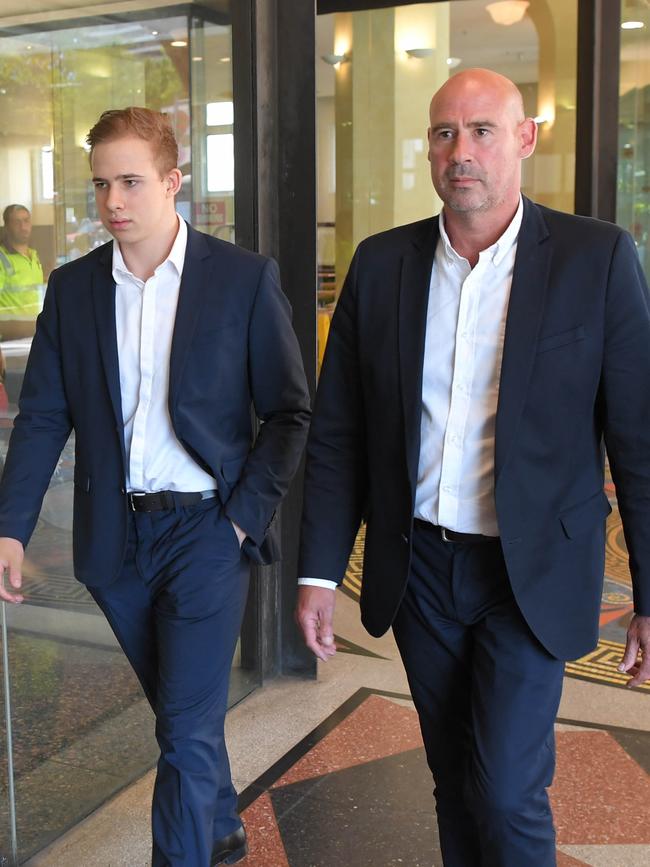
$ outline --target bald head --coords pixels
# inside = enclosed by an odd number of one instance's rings
[[[433,96],[430,106],[430,117],[444,109],[446,105],[461,102],[469,102],[479,106],[489,100],[492,105],[498,104],[504,115],[508,115],[516,123],[521,123],[525,118],[523,99],[519,90],[511,80],[491,70],[479,68],[475,68],[462,71],[448,79]]]
[[[534,151],[537,129],[534,120],[525,117],[522,96],[514,84],[502,75],[486,69],[470,69],[454,75],[436,92],[430,104],[429,157],[434,187],[445,204],[445,214],[451,218],[451,212],[466,221],[504,228],[515,213],[519,201],[521,176],[521,161]]]

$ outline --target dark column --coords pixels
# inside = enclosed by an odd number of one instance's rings
[[[618,152],[618,126],[621,4],[612,0],[578,0],[578,53],[575,199],[575,212],[614,222],[616,217],[616,193]]]
[[[257,215],[258,249],[279,261],[283,288],[293,308],[294,324],[301,347],[308,380],[313,395],[316,375],[316,243],[315,70],[315,4],[309,0],[255,0],[257,141]],[[297,550],[302,497],[303,472],[301,468],[282,507],[280,516],[284,559],[278,566],[260,570],[258,591],[261,610],[263,669],[266,676],[277,672],[316,675],[316,661],[303,644],[293,620],[297,573]]]

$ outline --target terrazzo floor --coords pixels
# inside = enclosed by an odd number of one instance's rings
[[[360,628],[356,601],[340,593],[336,621],[339,651],[332,661],[320,666],[318,682],[281,678],[255,692],[229,712],[227,732],[235,783],[240,794],[240,808],[249,833],[250,853],[241,867],[390,867],[441,867],[429,779],[416,717],[392,636],[372,640]],[[557,774],[550,793],[558,831],[558,866],[646,867],[650,860],[650,722],[647,693],[567,676],[557,727]],[[149,863],[148,813],[153,779],[151,772],[27,863],[31,867],[57,867],[67,863],[87,867],[146,867]]]
[[[317,682],[282,677],[257,690],[228,713],[227,734],[234,779],[250,841],[250,853],[241,867],[388,867],[392,865],[441,867],[430,782],[409,689],[391,634],[372,640],[360,626],[358,604],[362,534],[337,603],[336,628],[339,651],[332,661],[320,665]],[[27,857],[66,825],[59,814],[82,816],[151,764],[155,754],[149,710],[131,683],[122,657],[98,631],[79,596],[47,598],[36,568],[32,573],[41,606],[31,608],[29,630],[17,618],[11,638],[11,656],[21,660],[14,672],[24,704],[24,736],[16,756],[21,772],[18,802],[21,851]],[[601,639],[594,653],[568,666],[557,726],[557,771],[551,795],[557,829],[558,866],[645,867],[650,863],[650,686],[628,691],[616,669],[631,611],[631,590],[614,489],[609,481],[607,489],[615,509],[608,522],[607,576],[601,612]],[[146,867],[150,862],[149,812],[154,773],[148,772],[27,862],[28,867]],[[52,687],[36,707],[28,697],[50,677]],[[65,644],[66,617],[73,617],[79,641]],[[7,829],[6,803],[0,798],[0,841]],[[89,634],[98,646],[82,639]],[[29,785],[29,799],[20,789]]]

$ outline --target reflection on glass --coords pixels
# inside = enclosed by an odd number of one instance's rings
[[[104,109],[140,104],[170,115],[179,144],[183,186],[177,202],[179,212],[200,229],[231,239],[234,233],[233,174],[233,107],[231,63],[231,29],[226,15],[221,24],[175,15],[166,18],[124,21],[104,17],[83,27],[0,37],[0,108],[3,134],[0,140],[0,211],[15,202],[28,207],[32,223],[29,247],[38,253],[44,282],[53,268],[82,255],[110,239],[97,218],[85,144],[86,132]],[[7,646],[13,713],[17,837],[21,860],[44,846],[119,789],[151,767],[159,754],[153,735],[153,717],[132,672],[107,625],[85,588],[72,577],[71,542],[74,436],[65,447],[56,468],[24,564],[27,604],[7,610],[9,625]],[[20,334],[0,307],[0,463],[4,460],[31,343],[33,321],[42,304],[42,289],[36,298],[13,297],[13,305],[35,304],[29,332]],[[231,688],[231,703],[237,701],[259,682],[255,629],[249,626],[237,653]],[[0,713],[0,858],[10,858],[12,821],[9,811],[6,721]],[[218,172],[209,175],[206,153],[210,134],[222,139]]]
[[[622,26],[621,39],[618,172],[617,183],[617,222],[632,234],[642,263],[647,275],[650,265],[650,136],[648,132],[648,122],[650,118],[650,45],[649,38],[650,10],[633,7],[624,3],[622,13],[623,26],[635,22],[636,27]]]
[[[493,21],[482,0],[452,0],[318,16],[316,31],[317,142],[318,154],[318,319],[319,361],[322,357],[331,314],[356,245],[367,235],[433,215],[441,206],[432,188],[426,156],[428,104],[433,93],[451,74],[475,66],[488,67],[514,80],[522,92],[526,114],[539,119],[539,141],[535,156],[523,164],[523,192],[539,203],[570,212],[573,208],[574,182],[577,0],[531,0],[522,19],[508,26]]]

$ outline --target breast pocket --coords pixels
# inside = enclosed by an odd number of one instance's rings
[[[539,354],[571,344],[582,340],[586,337],[584,326],[580,325],[573,328],[554,334],[541,337],[538,342],[537,354]]]

